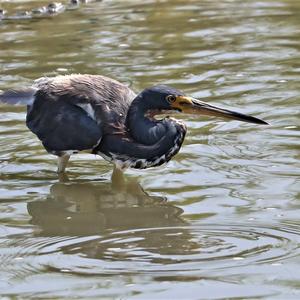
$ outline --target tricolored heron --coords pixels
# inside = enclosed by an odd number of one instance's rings
[[[64,172],[71,154],[77,153],[84,150],[88,150],[92,153],[101,155],[105,159],[115,164],[119,170],[129,167],[140,169],[158,166],[168,162],[179,150],[186,135],[186,126],[181,122],[173,118],[167,117],[161,120],[156,120],[153,116],[157,114],[176,111],[180,112],[215,116],[258,124],[267,124],[266,122],[254,117],[229,110],[223,109],[184,95],[180,90],[164,85],[158,85],[145,89],[137,95],[125,85],[115,80],[99,75],[83,75],[77,74],[45,78],[41,78],[35,81],[32,87],[21,90],[8,91],[1,94],[0,101],[15,104],[19,102],[27,105],[26,125],[42,141],[43,145],[48,152],[58,156],[58,172]]]

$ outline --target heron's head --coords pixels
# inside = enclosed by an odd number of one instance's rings
[[[164,85],[158,85],[145,89],[141,94],[146,109],[150,110],[154,110],[158,112],[173,111],[177,111],[185,113],[194,114],[214,116],[229,119],[237,120],[251,123],[260,124],[269,124],[264,121],[260,119],[247,115],[237,112],[217,107],[196,99],[192,97],[185,96],[182,92],[174,88]]]

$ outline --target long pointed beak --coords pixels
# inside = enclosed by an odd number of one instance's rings
[[[181,96],[177,96],[176,100],[172,106],[180,110],[185,113],[199,114],[204,115],[214,116],[223,118],[237,120],[257,124],[261,124],[268,125],[268,123],[262,120],[252,116],[229,110],[220,108],[209,104],[191,97]]]

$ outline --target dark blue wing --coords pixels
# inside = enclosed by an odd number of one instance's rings
[[[54,101],[46,98],[42,99],[37,98],[32,106],[28,106],[28,111],[26,121],[27,127],[34,133],[35,133],[42,142],[47,151],[52,152],[56,151],[79,150],[93,149],[100,141],[102,136],[102,131],[99,125],[81,108],[69,102],[62,100]]]

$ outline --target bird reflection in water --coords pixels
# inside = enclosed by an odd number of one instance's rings
[[[60,182],[53,185],[50,190],[50,194],[46,199],[28,203],[28,211],[32,218],[31,223],[38,226],[37,235],[42,237],[59,236],[91,237],[87,240],[77,240],[64,246],[60,246],[59,250],[66,254],[82,254],[86,257],[104,260],[127,260],[139,256],[134,249],[144,249],[142,253],[151,253],[152,259],[148,257],[152,262],[161,263],[172,263],[170,256],[189,253],[194,250],[199,249],[199,244],[191,232],[187,222],[181,219],[182,209],[167,202],[166,198],[147,194],[136,181],[125,179],[114,172],[112,181],[94,182]],[[122,253],[116,252],[110,249],[122,249]],[[118,242],[114,243],[117,238]]]
[[[88,235],[99,234],[108,229],[120,230],[175,225],[180,225],[184,224],[180,217],[182,209],[168,203],[165,197],[148,195],[139,184],[134,180],[126,180],[120,172],[115,170],[112,177],[113,181],[65,182],[58,182],[51,186],[49,195],[46,200],[42,200],[28,203],[28,211],[32,218],[32,224],[39,225],[44,235]]]

